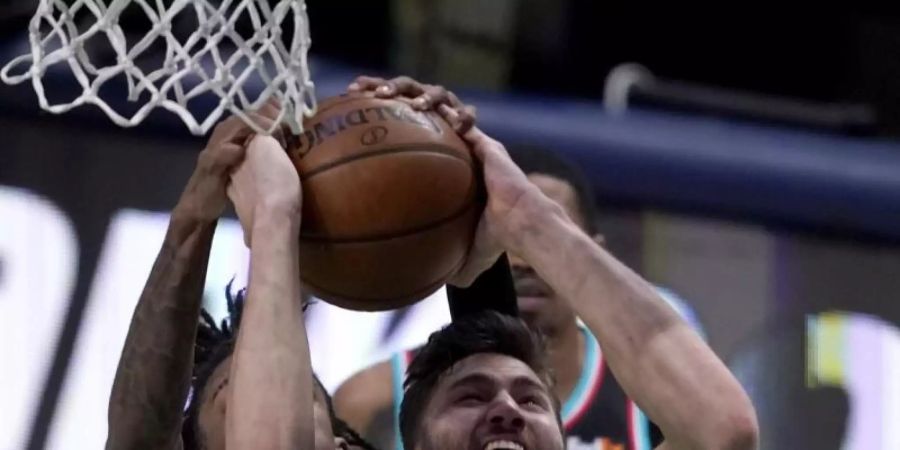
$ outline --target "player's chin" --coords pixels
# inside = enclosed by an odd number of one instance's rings
[[[523,318],[527,322],[531,319],[535,319],[545,314],[548,309],[552,307],[550,298],[545,296],[518,296],[517,299],[518,308]]]
[[[516,300],[521,311],[537,312],[547,307],[547,304],[552,300],[548,297],[543,295],[519,295]]]

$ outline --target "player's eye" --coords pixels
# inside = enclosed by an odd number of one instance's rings
[[[541,398],[535,395],[530,395],[524,397],[519,400],[519,403],[524,406],[539,408],[544,408],[544,403]]]
[[[479,393],[473,392],[468,392],[460,395],[457,399],[457,403],[472,404],[477,403],[481,403],[485,401],[485,397]]]

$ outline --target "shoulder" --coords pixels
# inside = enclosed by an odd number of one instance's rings
[[[391,360],[385,360],[360,371],[345,381],[335,392],[333,396],[333,402],[336,414],[356,429],[364,429],[380,410],[393,407],[393,392],[394,376]]]
[[[705,335],[703,327],[694,309],[687,300],[672,290],[663,286],[653,285],[656,291],[660,297],[682,317],[699,335],[705,339]]]
[[[354,405],[358,405],[386,396],[388,401],[392,401],[393,370],[391,359],[377,363],[362,370],[349,378],[337,388],[333,397],[336,408],[338,403],[348,403]]]

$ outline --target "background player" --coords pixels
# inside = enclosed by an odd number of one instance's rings
[[[713,352],[679,315],[659,297],[654,288],[604,250],[569,218],[564,209],[541,192],[513,162],[501,144],[474,128],[464,136],[482,164],[488,199],[473,252],[453,283],[465,285],[504,250],[522,257],[585,323],[605,349],[605,356],[625,391],[636,400],[660,428],[665,439],[658,449],[754,449],[759,439],[754,409],[742,387]],[[555,409],[538,395],[516,395],[513,391],[524,386],[549,394],[548,382],[529,369],[527,358],[508,357],[507,347],[494,333],[473,331],[457,338],[442,340],[439,332],[414,360],[408,374],[406,396],[401,411],[401,426],[404,443],[408,448],[433,450],[466,448],[547,449],[563,448],[561,430],[552,428]],[[481,342],[465,351],[457,341]]]
[[[513,255],[511,259],[518,298],[518,310],[531,329],[538,330],[548,338],[549,359],[557,380],[554,388],[556,396],[563,400],[561,413],[570,448],[608,442],[622,444],[628,443],[630,448],[649,448],[660,443],[663,436],[625,394],[615,377],[610,372],[608,363],[596,339],[586,327],[580,325],[572,308],[547,285],[524,260]],[[338,414],[380,448],[399,448],[397,420],[403,391],[402,386],[407,365],[414,355],[414,350],[395,354],[390,360],[380,363],[353,376],[336,391],[334,399]],[[549,198],[562,206],[568,217],[597,242],[604,240],[596,228],[596,206],[589,186],[580,171],[548,150],[532,147],[512,148],[510,155],[530,181]],[[362,78],[356,82],[361,88],[376,89],[382,85],[393,87],[390,91],[381,91],[382,95],[418,95],[428,89],[408,79],[381,80],[372,78]],[[665,290],[660,290],[660,294],[695,327],[699,326],[686,306]]]

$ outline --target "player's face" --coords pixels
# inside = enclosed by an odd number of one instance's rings
[[[210,377],[204,390],[198,419],[204,450],[225,450],[225,432],[228,379],[231,361],[231,357],[227,357],[216,369]],[[339,448],[340,442],[334,438],[333,431],[324,391],[314,382],[314,402],[315,450],[332,450]]]
[[[202,393],[201,405],[198,414],[199,433],[203,449],[214,450],[225,449],[225,419],[227,399],[228,378],[231,361],[230,355],[220,363],[210,376]]]
[[[518,305],[522,318],[531,328],[541,330],[551,336],[555,334],[555,330],[574,323],[574,312],[569,308],[567,303],[561,299],[543,282],[526,262],[514,255],[510,255],[510,259],[518,297]],[[558,178],[542,174],[533,173],[528,175],[528,179],[540,189],[548,197],[562,206],[571,219],[583,227],[584,221],[579,211],[577,194],[574,188],[567,182]]]
[[[496,354],[476,354],[462,360],[442,376],[434,390],[422,418],[420,438],[415,450],[485,450],[500,449],[523,450],[563,450],[562,436],[549,390],[526,364],[512,357]]]

